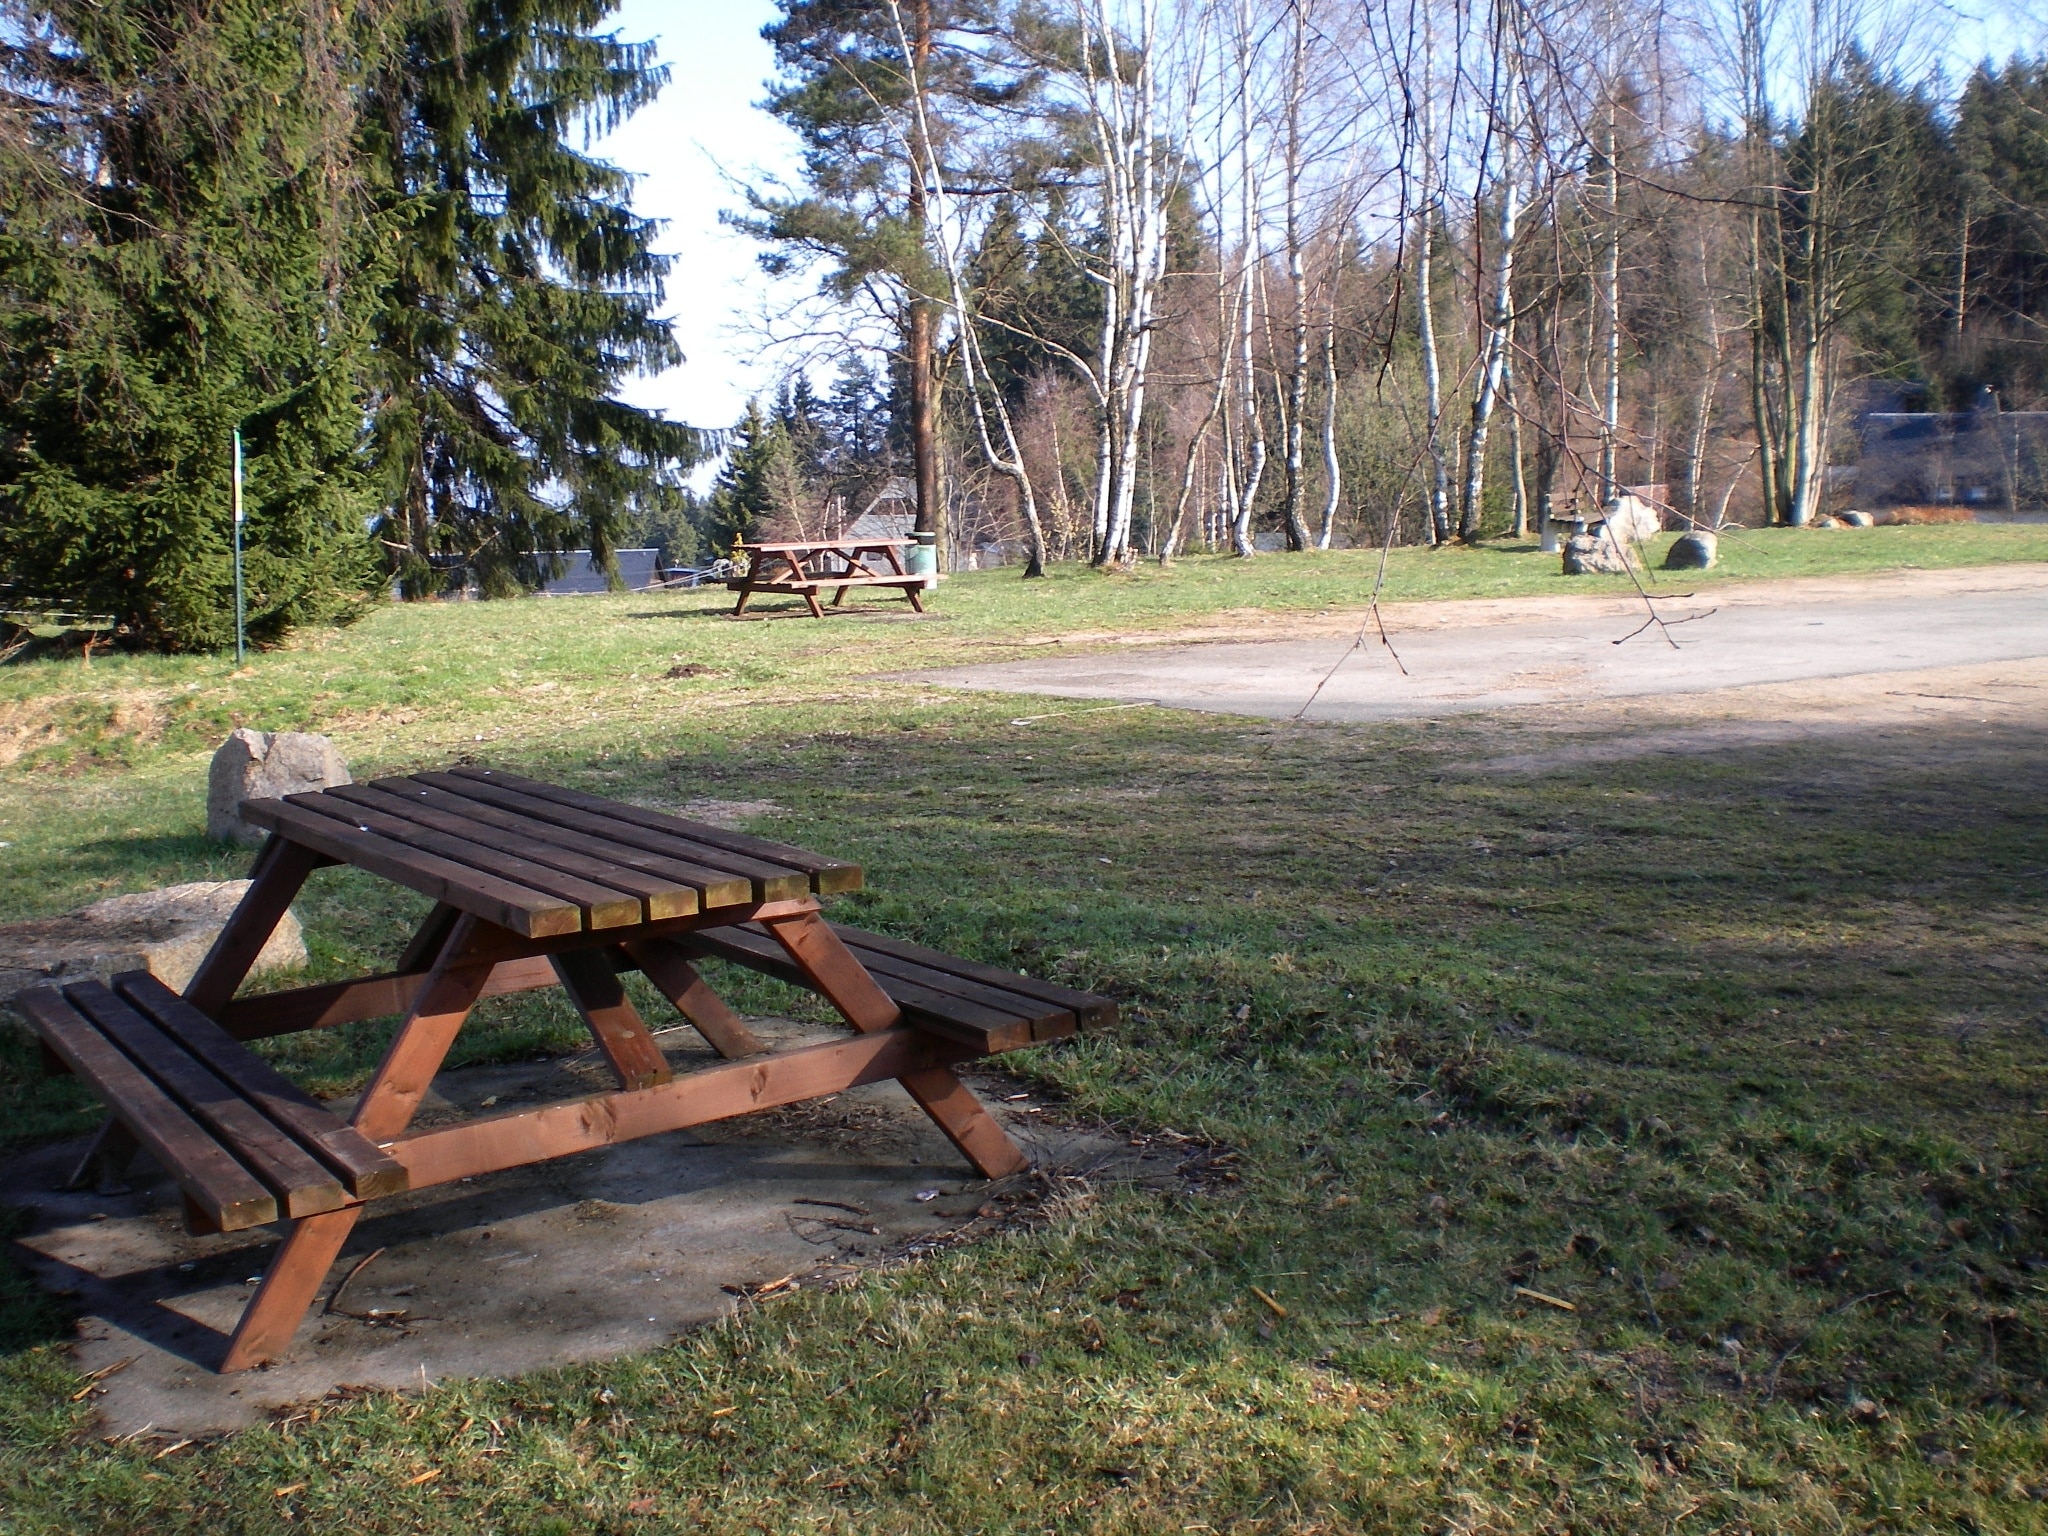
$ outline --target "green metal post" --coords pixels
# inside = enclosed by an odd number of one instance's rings
[[[237,426],[233,433],[233,555],[234,569],[236,657],[238,669],[245,661],[245,603],[243,569],[244,498],[243,493],[244,455],[241,435]]]

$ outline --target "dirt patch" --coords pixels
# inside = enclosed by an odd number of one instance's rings
[[[1667,698],[1626,698],[1503,712],[1474,723],[1491,743],[1518,747],[1468,764],[1473,772],[1535,773],[1664,755],[1689,755],[1831,738],[1883,740],[1888,759],[1907,763],[1945,756],[1954,749],[1952,730],[2048,722],[2048,658],[2022,660],[1761,685]],[[1551,740],[1534,748],[1526,744],[1531,735]]]
[[[80,1145],[45,1146],[0,1168],[5,1187],[30,1194],[31,1229],[17,1240],[17,1255],[47,1288],[71,1294],[83,1315],[75,1355],[81,1372],[102,1372],[93,1390],[104,1433],[191,1436],[228,1430],[347,1385],[402,1389],[464,1376],[501,1376],[643,1350],[743,1305],[763,1304],[804,1287],[844,1285],[862,1271],[1038,1219],[1045,1207],[1105,1180],[1200,1188],[1206,1171],[1187,1146],[1143,1141],[1066,1121],[1057,1108],[1013,1079],[988,1073],[971,1080],[1034,1160],[1031,1172],[993,1183],[978,1178],[894,1082],[871,1085],[830,1098],[381,1201],[355,1230],[286,1358],[257,1371],[222,1378],[211,1369],[272,1248],[274,1230],[195,1238],[183,1232],[175,1187],[142,1164],[126,1193],[57,1193]],[[489,1105],[552,1101],[612,1086],[591,1053],[559,1060],[443,1073],[416,1123],[447,1122]],[[837,1034],[781,1020],[749,1021],[774,1049]],[[659,1035],[679,1071],[713,1060],[688,1029]]]

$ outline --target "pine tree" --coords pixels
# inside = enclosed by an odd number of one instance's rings
[[[787,513],[788,487],[795,471],[794,452],[787,428],[776,415],[763,411],[758,401],[750,400],[744,416],[731,432],[728,456],[704,505],[704,520],[699,529],[716,554],[729,557],[735,544],[755,539],[765,521]]]
[[[373,82],[370,151],[383,165],[391,210],[405,222],[399,269],[377,327],[374,452],[389,510],[375,530],[409,591],[431,587],[427,560],[436,553],[462,556],[492,596],[531,587],[549,574],[548,552],[585,544],[601,565],[638,514],[674,492],[677,474],[699,455],[698,434],[616,397],[625,375],[681,361],[668,326],[656,316],[668,260],[652,251],[655,224],[632,213],[630,176],[569,146],[576,128],[608,129],[653,98],[667,77],[647,45],[596,34],[610,0],[475,0],[464,7],[422,3],[407,31],[404,51]]]
[[[359,612],[376,570],[363,530],[373,503],[358,453],[369,316],[388,246],[376,222],[360,218],[349,164],[354,59],[377,57],[383,45],[376,16],[230,0],[196,8],[154,0],[58,0],[4,33],[0,64],[19,131],[0,137],[0,577],[17,595],[113,612],[130,640],[172,649],[216,647],[232,640],[231,432],[239,425],[248,448],[246,543],[250,632],[261,641],[290,627]]]

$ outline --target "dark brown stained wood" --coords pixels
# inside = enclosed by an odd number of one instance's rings
[[[818,894],[832,894],[861,888],[862,866],[767,839],[538,782],[498,770],[464,766],[453,771],[453,776],[494,783],[561,804],[597,813],[621,815],[640,826],[673,831],[696,842],[805,871],[810,877],[812,890]]]
[[[277,1220],[277,1201],[271,1193],[53,987],[35,987],[16,995],[14,1002],[36,1030],[101,1099],[219,1229],[231,1232]]]
[[[574,903],[583,910],[586,929],[632,926],[645,920],[641,898],[604,884],[562,872],[523,857],[427,828],[407,818],[341,799],[328,791],[288,797],[288,802],[400,844],[461,863],[482,872]]]
[[[244,809],[245,819],[255,819],[301,844],[405,886],[526,938],[580,933],[584,926],[581,908],[558,898],[487,874],[460,863],[359,831],[353,825],[281,801],[249,801]]]
[[[954,980],[934,971],[920,975],[905,962],[885,960],[894,970],[866,969],[885,994],[917,1025],[992,1055],[1073,1033],[1073,1015],[1063,1010],[1052,1011],[1018,998],[997,1007],[947,990],[944,984]],[[776,940],[754,924],[707,930],[676,939],[677,948],[727,959],[795,985],[809,986],[810,980]],[[868,957],[856,949],[853,957],[866,964]]]
[[[117,991],[321,1162],[334,1171],[350,1194],[361,1200],[401,1192],[407,1187],[402,1167],[360,1133],[233,1038],[223,1028],[188,1005],[148,972],[137,970],[114,978]]]
[[[753,903],[756,881],[724,865],[705,862],[701,855],[726,858],[722,852],[610,818],[545,801],[489,783],[439,773],[415,775],[415,782],[466,802],[511,816],[540,835],[552,827],[566,834],[595,838],[631,851],[652,862],[635,867],[665,868],[699,889],[704,910]],[[790,887],[797,882],[786,879],[780,883]],[[809,894],[807,887],[791,895]]]
[[[95,981],[78,983],[66,989],[68,999],[225,1146],[278,1196],[284,1213],[294,1218],[340,1208],[348,1198],[333,1174],[191,1052],[115,992]],[[163,996],[217,1031],[203,1016],[163,988]]]
[[[425,803],[420,796],[389,792],[375,785],[350,785],[327,790],[325,794],[373,811],[393,815],[434,831],[639,898],[642,918],[655,921],[694,914],[700,908],[696,889],[531,835],[530,825],[514,831],[472,816]]]
[[[1063,1008],[1048,1008],[1038,1001],[919,967],[886,955],[854,951],[854,957],[911,1016],[925,1014],[986,1031],[991,1051],[1015,1051],[1037,1040],[1062,1040],[1074,1032],[1073,1015]]]
[[[601,814],[501,786],[495,782],[451,773],[421,777],[455,793],[473,794],[534,819],[591,831],[601,826],[603,836],[749,879],[751,900],[793,899],[810,893],[810,876],[801,869],[732,852],[690,837],[671,828],[648,826],[642,820],[622,814],[633,808],[599,800],[611,810]]]
[[[852,948],[888,955],[1043,1000],[1073,1013],[1082,1027],[1109,1027],[1116,1022],[1116,1004],[1109,998],[936,951],[915,944],[836,923],[834,929]]]
[[[553,957],[552,963],[564,989],[589,1028],[598,1047],[612,1067],[623,1088],[640,1089],[668,1081],[673,1076],[665,1057],[625,993],[615,969],[612,951],[586,950]]]
[[[238,998],[224,1009],[220,1023],[231,1037],[243,1041],[405,1013],[428,974],[426,970],[387,973],[359,979]],[[489,997],[557,986],[559,981],[545,956],[498,962],[480,996]]]
[[[252,867],[251,884],[185,988],[186,994],[200,1011],[216,1016],[242,983],[269,938],[312,870],[326,861],[320,853],[286,841],[274,833],[265,842]]]
[[[1053,1007],[1043,1001],[875,952],[848,943],[857,960],[900,1002],[910,1008],[910,999],[898,990],[900,986],[915,986],[940,998],[951,998],[962,1004],[982,1008],[1023,1027],[1023,1042],[1070,1037],[1077,1030],[1077,1021],[1069,1010]],[[944,1005],[919,999],[919,1004],[936,1010]]]
[[[445,775],[421,775],[417,777],[374,780],[373,787],[449,811],[486,824],[648,874],[697,893],[701,908],[744,904],[752,899],[752,882],[726,870],[619,840],[618,824],[582,813],[568,812],[559,819],[540,820],[530,812],[499,803],[500,796],[517,804],[520,797]],[[457,787],[450,789],[429,781],[442,778]]]

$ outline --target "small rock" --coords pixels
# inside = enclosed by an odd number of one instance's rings
[[[182,991],[250,884],[248,879],[222,882],[196,882],[106,899],[62,916],[0,926],[0,1000],[34,984],[95,978],[104,981],[121,972],[146,969],[175,991]],[[287,911],[255,962],[251,975],[302,967],[308,958],[297,916]]]
[[[1875,519],[1872,514],[1857,510],[1851,510],[1840,514],[1840,520],[1843,525],[1856,528],[1869,528],[1875,526]]]
[[[1665,568],[1681,570],[1702,570],[1710,568],[1717,562],[1718,535],[1708,531],[1696,530],[1683,535],[1673,542],[1663,562]]]
[[[1849,1417],[1857,1422],[1874,1423],[1887,1418],[1885,1410],[1871,1398],[1858,1396],[1849,1404]]]
[[[344,761],[327,736],[296,732],[261,732],[244,728],[235,730],[213,757],[209,774],[207,834],[212,839],[254,845],[263,842],[267,834],[242,820],[239,809],[248,800],[281,798],[350,783],[352,778]]]
[[[1832,515],[1823,515],[1809,522],[1808,527],[1818,530],[1837,530],[1844,526],[1842,522]]]

